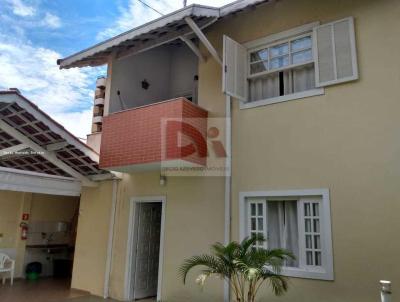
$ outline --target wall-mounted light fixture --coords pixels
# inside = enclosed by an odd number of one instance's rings
[[[146,79],[144,79],[141,83],[141,87],[146,90],[148,89],[150,85]]]
[[[167,177],[164,175],[160,175],[160,186],[165,186],[167,181]]]

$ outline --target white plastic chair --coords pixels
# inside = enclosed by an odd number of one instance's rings
[[[5,284],[6,280],[6,278],[5,273],[9,272],[10,274],[10,284],[13,285],[14,272],[15,266],[15,261],[11,259],[8,255],[1,253],[0,254],[0,274],[4,275],[3,276],[2,281],[3,285]]]

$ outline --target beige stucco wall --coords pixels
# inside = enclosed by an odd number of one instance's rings
[[[98,187],[93,188],[83,187],[82,192],[79,213],[78,226],[74,259],[73,275],[72,280],[71,287],[88,291],[95,295],[103,296],[104,280],[105,271],[110,218],[112,198],[112,181],[106,181],[101,183]]]
[[[160,186],[158,172],[148,172],[129,175],[125,174],[120,186],[117,208],[113,257],[113,264],[110,285],[110,293],[113,298],[124,299],[124,288],[125,276],[129,213],[130,201],[132,197],[151,196],[166,196],[164,256],[162,294],[163,301],[203,301],[207,299],[222,298],[220,282],[208,286],[206,291],[202,292],[194,285],[194,275],[186,287],[178,277],[178,268],[184,259],[196,254],[207,252],[210,244],[216,241],[223,241],[223,187],[223,178],[172,177],[168,178],[166,186]]]
[[[101,132],[96,132],[98,133],[92,133],[87,135],[87,139],[86,144],[92,148],[94,150],[99,153],[100,152],[101,138],[102,135]]]
[[[232,238],[238,240],[238,197],[240,191],[324,188],[330,189],[335,281],[321,281],[291,278],[289,293],[282,298],[268,297],[269,301],[378,301],[378,281],[382,278],[392,280],[394,284],[400,283],[400,271],[396,265],[400,246],[395,233],[400,226],[397,216],[400,209],[398,182],[400,172],[398,162],[400,149],[398,113],[400,109],[397,90],[400,72],[397,54],[399,48],[400,2],[394,0],[376,1],[335,1],[283,0],[265,5],[248,13],[229,18],[207,30],[207,35],[220,52],[223,32],[241,43],[316,21],[327,22],[350,16],[355,16],[360,80],[326,88],[325,95],[240,111],[237,102],[234,103],[233,118]],[[165,187],[160,186],[158,172],[127,174],[119,184],[110,291],[112,297],[123,300],[125,278],[129,212],[129,201],[131,197],[165,195],[167,199],[162,294],[163,301],[222,301],[222,282],[212,280],[203,292],[195,287],[193,274],[189,279],[188,285],[184,287],[177,278],[177,268],[184,258],[207,251],[210,243],[223,240],[224,182],[223,178],[179,178],[169,177]],[[84,189],[78,233],[78,244],[74,272],[73,286],[89,290],[96,294],[102,294],[104,278],[105,254],[111,199],[111,187],[108,182],[97,189]],[[221,92],[221,68],[211,57],[199,66],[199,105],[209,110],[211,117],[224,115],[224,97]],[[270,295],[264,289],[262,299]]]
[[[16,233],[20,220],[21,207],[23,202],[23,197],[24,193],[20,192],[4,191],[0,191],[0,248],[15,248],[17,239]]]
[[[238,239],[238,197],[240,191],[322,188],[330,189],[333,243],[335,282],[291,278],[291,289],[284,298],[274,298],[268,297],[269,301],[378,301],[378,280],[383,279],[392,280],[394,284],[400,283],[400,269],[396,264],[400,246],[396,233],[400,226],[397,214],[400,210],[398,181],[400,171],[398,159],[400,147],[398,113],[400,109],[399,95],[397,89],[400,76],[399,61],[395,59],[399,45],[400,5],[399,1],[335,1],[283,0],[265,6],[246,16],[235,17],[217,25],[211,36],[218,36],[224,32],[241,43],[315,21],[327,22],[349,16],[355,16],[360,81],[326,88],[325,95],[321,96],[240,111],[236,102],[233,113],[233,222],[232,226],[233,238]],[[219,84],[214,86],[215,99],[219,99]],[[212,74],[219,78],[219,67]]]
[[[3,249],[7,252],[15,251],[16,258],[15,259],[16,263],[15,276],[18,277],[22,276],[23,263],[25,252],[25,241],[20,239],[20,229],[19,225],[21,221],[21,217],[22,213],[29,209],[32,196],[32,194],[30,193],[7,191],[0,190],[0,250]]]
[[[51,221],[55,222],[62,221],[71,221],[79,204],[79,197],[67,196],[60,196],[44,194],[32,194],[32,202],[30,212],[30,222],[35,221]]]
[[[192,275],[188,285],[184,286],[182,282],[178,277],[178,268],[184,259],[196,254],[207,252],[210,244],[219,241],[223,241],[223,183],[223,178],[172,177],[168,179],[166,186],[160,186],[158,172],[145,172],[130,175],[125,173],[122,180],[118,182],[112,265],[109,294],[115,299],[124,300],[125,296],[125,280],[127,248],[130,201],[133,197],[166,196],[164,256],[162,294],[164,301],[203,301],[207,299],[222,298],[222,284],[219,280],[207,287],[207,291],[201,292],[194,283],[195,275]],[[73,276],[72,287],[89,291],[94,295],[103,296],[109,226],[112,201],[112,182],[103,182],[98,188],[83,188],[80,207]]]

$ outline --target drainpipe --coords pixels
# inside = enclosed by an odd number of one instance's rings
[[[380,280],[381,290],[381,302],[390,302],[391,300],[391,293],[392,295],[391,288],[391,281]]]
[[[231,150],[231,102],[231,97],[228,95],[226,95],[226,106],[225,111],[226,119],[225,123],[226,135],[226,144],[225,148],[226,150],[227,156],[225,161],[226,173],[228,173],[225,177],[225,198],[224,203],[225,207],[224,220],[224,243],[227,244],[230,242],[231,238]],[[225,281],[224,286],[224,302],[230,302],[230,290],[229,283]]]
[[[112,192],[112,201],[110,217],[110,221],[108,239],[107,253],[106,262],[106,266],[104,282],[104,288],[103,295],[104,299],[108,298],[109,296],[109,285],[111,270],[112,261],[113,245],[114,233],[115,219],[116,209],[117,197],[118,181],[117,179],[113,179]]]

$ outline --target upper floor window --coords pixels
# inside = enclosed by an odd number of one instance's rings
[[[282,96],[313,89],[315,88],[313,51],[312,48],[312,36],[310,32],[296,37],[268,45],[261,46],[255,49],[250,49],[248,53],[248,91],[249,97],[248,101],[255,101]]]
[[[228,95],[242,101],[241,108],[247,108],[311,96],[324,93],[324,87],[358,79],[358,70],[356,54],[354,19],[351,17],[320,25],[318,21],[265,37],[245,44],[241,44],[224,35],[223,52],[223,91]]]
[[[333,279],[331,236],[328,192],[323,190],[311,190],[313,191],[261,192],[244,192],[241,199],[242,205],[241,213],[242,217],[242,237],[261,234],[267,239],[263,244],[257,243],[256,247],[263,247],[269,249],[287,249],[295,255],[296,259],[287,261],[282,272],[289,276],[323,279]]]
[[[249,52],[249,62],[250,64],[249,77],[254,77],[286,69],[292,68],[299,65],[302,65],[313,62],[312,49],[312,38],[310,33],[296,38],[290,39],[286,41],[264,46],[259,49],[251,50]]]

